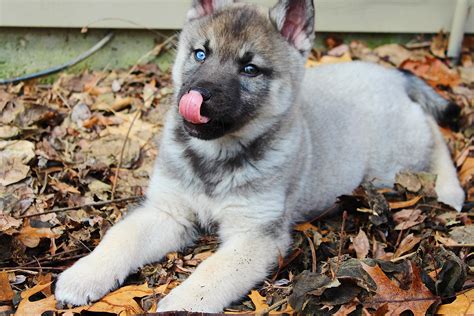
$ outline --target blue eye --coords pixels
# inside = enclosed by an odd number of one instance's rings
[[[198,49],[194,51],[194,56],[196,60],[196,61],[201,62],[203,62],[206,58],[206,54],[203,50],[199,49]]]
[[[260,71],[257,66],[256,66],[252,64],[247,64],[249,65],[244,66],[242,70],[242,74],[243,74],[250,77],[254,77],[260,74]]]

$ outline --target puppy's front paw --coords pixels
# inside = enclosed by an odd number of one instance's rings
[[[85,257],[74,264],[71,268],[60,274],[56,284],[55,295],[57,301],[61,303],[65,303],[79,306],[88,304],[99,299],[118,286],[122,280],[119,279],[111,267],[107,267],[101,262],[90,257]]]

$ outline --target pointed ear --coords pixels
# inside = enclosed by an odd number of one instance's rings
[[[277,4],[270,10],[270,17],[280,33],[287,39],[287,41],[304,54],[308,53],[312,47],[314,38],[315,13],[313,0],[279,0]]]
[[[216,11],[220,9],[233,3],[235,0],[193,0],[191,9],[187,12],[187,19],[188,21],[196,19],[212,14]]]

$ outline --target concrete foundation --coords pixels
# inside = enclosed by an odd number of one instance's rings
[[[78,29],[47,29],[25,28],[0,28],[0,78],[6,79],[46,69],[53,66],[61,65],[86,51],[100,40],[107,34],[108,30],[93,29],[84,34]],[[126,68],[136,64],[138,60],[160,43],[176,32],[172,31],[137,30],[114,30],[115,36],[107,45],[86,60],[66,70],[70,72],[79,72],[85,69],[94,69],[92,70]],[[359,39],[367,42],[369,46],[375,47],[387,43],[405,43],[416,36],[412,34],[337,34],[336,36],[343,38],[347,44],[351,39]],[[157,58],[151,57],[144,60],[146,62],[156,62],[162,70],[167,70],[173,62],[173,51],[167,51]],[[323,33],[318,33],[316,46],[322,46],[322,41],[329,34]]]

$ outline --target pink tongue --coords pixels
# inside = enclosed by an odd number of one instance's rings
[[[185,120],[194,124],[203,124],[208,122],[210,119],[204,116],[201,116],[200,112],[201,106],[203,102],[203,98],[201,94],[197,91],[191,90],[188,94],[183,95],[179,102],[179,113],[183,116]]]

